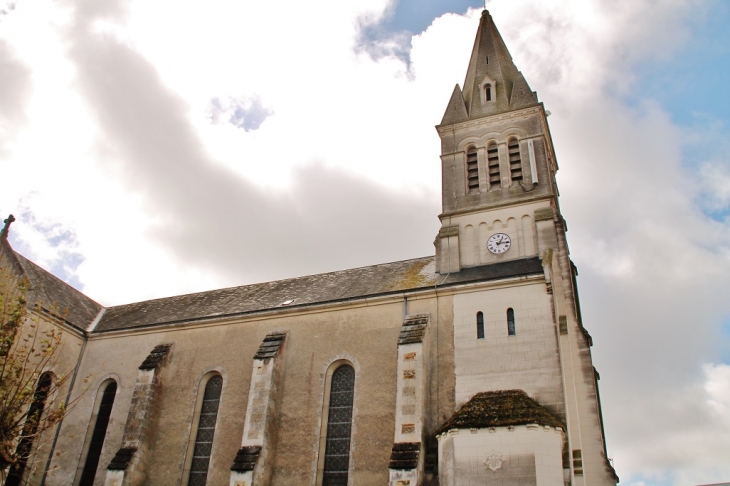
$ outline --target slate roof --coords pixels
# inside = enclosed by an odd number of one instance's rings
[[[451,429],[480,428],[534,424],[565,428],[563,422],[558,418],[554,416],[536,401],[530,397],[522,390],[515,389],[477,393],[437,430],[436,435]]]
[[[93,332],[101,332],[187,322],[206,319],[238,316],[286,307],[300,307],[317,304],[342,302],[362,298],[401,293],[405,291],[450,286],[466,283],[530,275],[543,274],[541,262],[537,257],[506,261],[484,266],[468,268],[456,273],[444,275],[435,273],[435,261],[433,256],[277,281],[164,298],[108,308]]]
[[[29,302],[33,303],[40,302],[46,310],[51,310],[52,306],[58,305],[58,310],[65,313],[64,318],[66,322],[80,329],[86,330],[97,316],[102,309],[101,305],[53,275],[16,252],[13,252],[30,284]]]

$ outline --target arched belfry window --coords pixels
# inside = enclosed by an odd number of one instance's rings
[[[486,101],[492,101],[492,88],[491,83],[488,83],[484,86],[485,92]]]
[[[521,159],[519,141],[515,138],[511,138],[508,143],[508,148],[510,164],[510,174],[512,182],[521,182],[523,178],[522,171],[522,164]]]
[[[52,384],[52,372],[45,372],[39,377],[34,394],[33,400],[28,410],[22,433],[22,436],[16,448],[17,457],[19,458],[17,463],[10,467],[4,486],[18,486],[23,483],[23,477],[29,457],[32,456],[34,437],[37,432]]]
[[[89,440],[89,445],[88,450],[84,464],[79,486],[93,486],[111,414],[117,390],[117,383],[113,380],[109,380],[102,385],[102,390],[100,394],[99,406],[97,411],[92,434]]]
[[[515,318],[514,311],[512,308],[508,308],[507,311],[507,319],[508,335],[514,335],[516,334],[515,323]]]
[[[479,181],[478,158],[476,148],[472,146],[468,148],[466,154],[467,170],[468,193],[475,193],[479,191]]]
[[[484,321],[483,314],[480,310],[480,312],[478,312],[476,316],[477,332],[477,339],[484,339]]]
[[[215,429],[222,390],[223,380],[220,375],[216,374],[210,377],[206,383],[202,402],[196,414],[198,421],[197,431],[193,451],[189,475],[188,486],[206,486]]]
[[[355,370],[350,364],[342,364],[335,368],[331,374],[328,373],[326,386],[329,386],[329,397],[323,422],[323,430],[326,422],[326,435],[324,443],[320,445],[320,453],[324,452],[323,462],[320,459],[321,486],[346,486],[348,481],[350,458],[350,449],[355,380]]]
[[[490,190],[495,189],[500,187],[501,183],[500,167],[499,162],[498,147],[496,143],[492,141],[489,144],[487,150],[489,186]]]

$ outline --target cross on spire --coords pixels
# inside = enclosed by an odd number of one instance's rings
[[[3,228],[0,232],[0,239],[7,239],[10,225],[16,220],[14,216],[11,213],[4,221],[5,224]]]

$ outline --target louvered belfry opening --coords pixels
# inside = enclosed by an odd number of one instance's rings
[[[110,381],[107,385],[103,392],[95,424],[90,441],[89,448],[79,486],[93,486],[99,462],[110,417],[113,406],[117,388],[116,381]]]
[[[498,147],[496,143],[493,142],[489,144],[487,151],[488,164],[489,184],[490,189],[499,188],[501,183],[500,178],[501,180],[499,162]]]
[[[508,148],[510,163],[510,168],[511,178],[512,182],[521,182],[523,178],[522,171],[522,166],[520,152],[519,143],[517,139],[511,138],[508,144]]]
[[[347,365],[343,365],[336,369],[331,378],[330,396],[328,412],[327,431],[323,477],[322,486],[346,486],[348,482],[348,477],[353,404],[354,394],[355,372],[354,367]]]
[[[468,189],[468,193],[475,193],[479,191],[479,181],[478,160],[477,151],[475,147],[470,147],[467,151],[467,167]]]
[[[189,486],[205,486],[206,484],[218,411],[222,389],[223,381],[221,375],[215,375],[209,379],[206,385],[200,414],[189,479]]]

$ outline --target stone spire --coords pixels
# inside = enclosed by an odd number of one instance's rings
[[[538,103],[536,93],[531,90],[524,77],[514,64],[507,48],[488,11],[484,10],[482,14],[466,76],[463,91],[457,86],[454,91],[441,124],[451,124],[466,120],[508,111]]]

